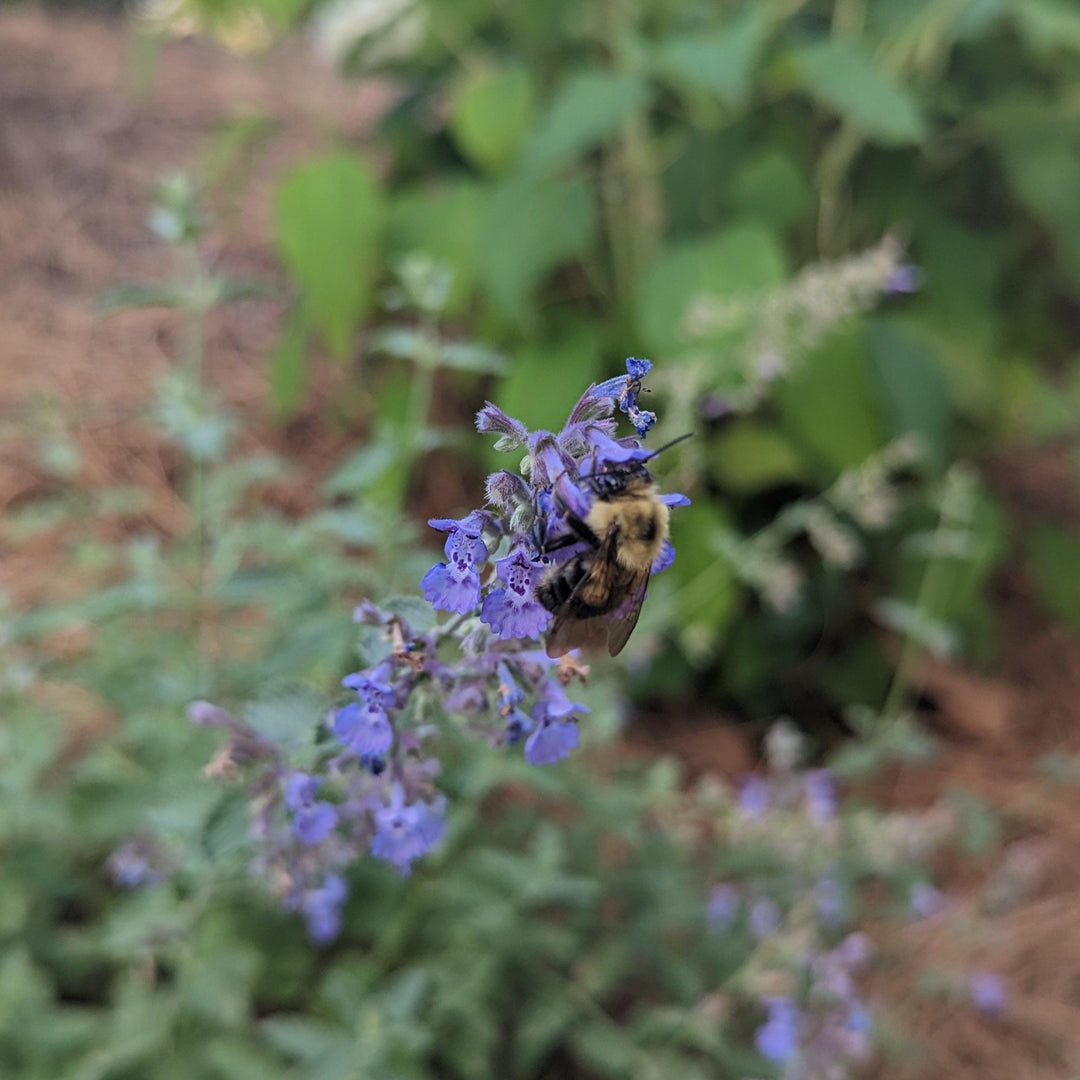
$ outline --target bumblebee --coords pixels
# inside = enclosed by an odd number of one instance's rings
[[[584,519],[563,508],[570,534],[542,548],[547,554],[570,544],[585,543],[585,550],[562,563],[548,568],[535,588],[538,601],[554,616],[546,641],[547,656],[556,658],[577,647],[594,648],[606,643],[609,654],[615,657],[625,646],[638,620],[652,567],[669,535],[669,508],[660,498],[654,478],[641,460],[606,465],[579,481],[592,492],[592,502]]]

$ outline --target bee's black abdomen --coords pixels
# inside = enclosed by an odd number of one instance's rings
[[[535,590],[537,599],[548,611],[554,612],[568,602],[575,589],[588,570],[579,556],[562,567],[551,571],[538,583]]]

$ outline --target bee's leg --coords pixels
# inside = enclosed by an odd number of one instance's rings
[[[575,535],[571,542],[584,541],[594,548],[598,548],[600,544],[600,539],[590,527],[581,519],[567,509],[565,513],[565,520]]]

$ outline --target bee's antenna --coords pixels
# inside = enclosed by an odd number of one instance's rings
[[[694,432],[688,432],[672,440],[653,451],[650,455],[648,460],[658,455],[662,452],[688,439],[693,436]]]

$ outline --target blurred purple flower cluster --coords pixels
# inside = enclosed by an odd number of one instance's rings
[[[548,564],[578,555],[584,545],[567,522],[567,514],[585,517],[594,495],[585,479],[608,464],[650,458],[639,441],[657,420],[640,407],[637,400],[651,363],[630,358],[626,374],[588,388],[560,432],[532,431],[488,402],[476,418],[478,432],[496,434],[498,451],[526,451],[518,471],[498,470],[486,480],[486,506],[458,519],[434,519],[429,525],[445,534],[444,559],[425,573],[420,586],[428,605],[387,611],[365,600],[353,614],[362,629],[366,668],[345,677],[342,685],[356,696],[326,718],[334,749],[307,771],[295,768],[282,748],[230,713],[204,702],[193,707],[192,719],[228,731],[229,741],[211,769],[231,775],[239,764],[258,763],[252,783],[259,870],[277,882],[286,905],[304,915],[312,939],[326,943],[338,934],[347,891],[341,869],[366,853],[390,863],[403,875],[440,842],[445,831],[445,801],[433,783],[441,765],[425,745],[444,719],[497,746],[525,740],[524,756],[531,765],[549,765],[564,758],[579,745],[578,717],[589,709],[567,697],[566,687],[588,673],[572,654],[555,661],[538,644],[552,616],[536,599],[535,587]],[[631,419],[638,437],[617,438],[617,408]],[[675,554],[667,544],[653,571],[669,566]],[[455,616],[435,625],[431,609]],[[670,506],[687,502],[684,496],[667,496]]]

